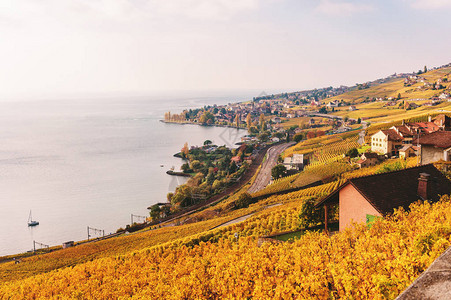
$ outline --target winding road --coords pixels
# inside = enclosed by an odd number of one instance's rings
[[[297,143],[292,142],[286,143],[273,146],[269,148],[266,155],[267,155],[266,159],[262,165],[257,177],[252,185],[248,190],[249,193],[254,193],[262,189],[268,185],[270,181],[271,177],[271,170],[277,163],[278,158],[281,153],[287,148],[292,146]]]

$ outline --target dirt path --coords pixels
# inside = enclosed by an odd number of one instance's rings
[[[219,228],[227,226],[241,222],[246,220],[258,212],[255,212],[237,218],[217,226],[211,229]],[[282,205],[281,203],[276,203],[278,204],[274,204],[266,206],[261,210],[265,210],[274,207]],[[259,212],[261,211],[257,211]]]

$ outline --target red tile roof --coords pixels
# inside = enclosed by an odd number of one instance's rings
[[[395,126],[396,129],[401,133],[403,137],[406,137],[413,136],[414,133],[406,126],[404,125],[400,126]]]
[[[418,143],[422,145],[427,145],[434,146],[440,148],[446,148],[444,149],[451,147],[451,131],[438,131],[420,137],[418,141],[414,141],[414,143]]]
[[[413,123],[407,123],[407,127],[408,126],[412,128],[417,129],[421,132],[427,133],[431,133],[440,130],[439,126],[433,122],[417,122]]]
[[[388,136],[388,140],[397,141],[401,141],[403,140],[402,136],[401,136],[393,129],[390,129],[386,130],[382,130],[383,133],[387,136]]]
[[[337,190],[333,193],[319,202],[316,206],[327,204],[337,203],[339,192],[343,187],[350,184],[381,214],[393,213],[393,209],[400,207],[408,208],[410,204],[421,198],[417,195],[418,187],[418,179],[421,173],[426,173],[430,175],[428,184],[430,184],[430,201],[438,201],[440,195],[451,194],[451,182],[438,170],[431,164],[426,165],[387,173],[385,173],[350,179]]]

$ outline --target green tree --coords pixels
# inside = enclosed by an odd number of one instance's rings
[[[246,192],[246,193],[241,194],[235,202],[235,208],[237,209],[244,208],[248,207],[251,202],[252,202],[252,198],[250,194]]]
[[[205,145],[203,146],[207,146],[212,144],[212,141],[210,140],[205,140],[203,144]]]
[[[353,158],[358,156],[359,154],[358,150],[357,148],[353,148],[349,150],[348,150],[346,154],[346,156]]]
[[[322,207],[316,208],[315,205],[315,198],[311,198],[304,201],[301,207],[301,211],[299,215],[299,223],[301,228],[306,228],[311,226],[315,226],[319,224],[324,223],[324,211]]]
[[[262,142],[264,142],[268,140],[269,138],[269,134],[266,132],[261,133],[258,137]]]
[[[293,140],[298,143],[303,140],[305,136],[304,135],[303,133],[298,133],[294,135]]]
[[[158,220],[160,217],[161,209],[159,205],[157,204],[150,206],[150,213],[149,213],[152,220]]]
[[[181,169],[184,173],[188,173],[190,171],[190,167],[188,163],[184,163],[181,167]]]
[[[258,133],[258,129],[254,126],[250,126],[249,130],[250,134],[257,134]]]
[[[357,120],[357,123],[360,124],[361,124],[361,120],[360,116]]]
[[[282,132],[277,132],[273,135],[276,135],[274,136],[280,139],[283,137],[284,137],[284,133]]]
[[[200,171],[202,167],[202,163],[198,160],[194,160],[193,162],[192,160],[191,167],[195,172],[199,172]]]
[[[286,171],[287,171],[285,166],[283,165],[277,165],[271,169],[271,174],[273,178],[274,179],[278,179],[284,177],[286,175]]]
[[[233,162],[230,162],[229,168],[228,172],[229,170],[229,174],[232,174],[236,172],[237,171],[237,167],[235,163],[236,162],[231,161]]]
[[[402,94],[398,93],[397,98],[397,100],[400,100],[401,99],[401,95]]]

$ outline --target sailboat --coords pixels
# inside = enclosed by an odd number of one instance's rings
[[[34,226],[39,225],[39,222],[37,221],[33,221],[32,218],[31,209],[30,212],[28,222],[28,226]]]

